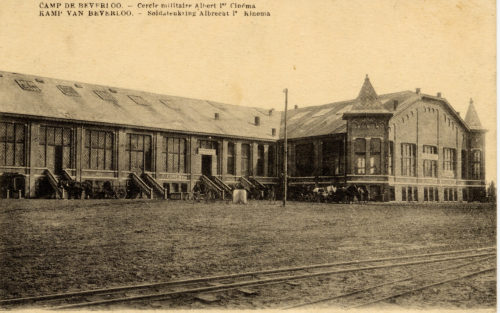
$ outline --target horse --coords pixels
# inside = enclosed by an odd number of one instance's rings
[[[345,193],[346,193],[347,203],[352,203],[354,200],[356,197],[359,202],[361,199],[361,194],[360,194],[357,186],[355,185],[350,185],[350,186],[346,188]]]
[[[369,192],[366,186],[360,186],[357,188],[360,196],[359,199],[359,201],[361,201],[365,203],[368,202],[369,198]]]

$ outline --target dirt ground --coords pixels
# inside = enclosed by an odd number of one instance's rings
[[[496,207],[490,204],[370,204],[348,205],[290,202],[285,209],[279,203],[251,202],[247,205],[236,205],[224,203],[195,203],[188,201],[118,200],[1,200],[0,208],[0,298],[6,298],[167,280],[290,266],[332,262],[344,260],[492,246],[496,244]],[[451,287],[460,294],[470,289],[474,299],[470,301],[457,301],[459,308],[496,306],[495,277],[485,276],[463,282],[464,288]],[[412,300],[400,299],[402,306],[415,302],[422,302],[422,307],[453,306],[454,301],[446,301],[446,297],[456,296],[450,291],[436,293],[431,290]]]

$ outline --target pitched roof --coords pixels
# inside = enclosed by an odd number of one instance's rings
[[[365,79],[355,103],[352,107],[346,114],[353,113],[390,113],[382,104],[369,79],[367,74]]]
[[[260,139],[267,140],[278,140],[278,134],[272,137],[272,128],[279,130],[281,112],[275,112],[270,116],[268,110],[257,108],[226,104],[205,100],[201,100],[157,94],[148,92],[61,80],[36,76],[5,72],[0,72],[0,113],[17,114],[84,121],[153,128],[165,130]],[[260,117],[260,126],[255,126],[255,116]],[[219,113],[219,120],[215,120],[215,113]]]
[[[344,113],[351,112],[352,108],[359,102],[358,98],[351,100],[331,103],[318,106],[311,106],[288,111],[287,122],[287,133],[289,139],[305,137],[325,135],[346,132],[346,121],[342,119]],[[394,93],[379,95],[378,100],[385,111],[378,111],[386,114],[391,112],[395,113],[405,109],[409,105],[421,98],[412,91],[403,91]],[[397,100],[399,104],[395,112],[394,109],[394,100]],[[283,120],[280,133],[282,138],[284,132]]]
[[[483,129],[481,124],[472,99],[471,98],[470,103],[466,114],[465,121],[471,130],[481,130]]]

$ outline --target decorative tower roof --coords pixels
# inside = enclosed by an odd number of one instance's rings
[[[378,96],[370,81],[368,75],[366,75],[363,85],[355,102],[350,111],[343,113],[348,115],[383,114],[392,115],[392,113],[385,109],[378,97]]]
[[[470,103],[466,114],[465,121],[471,130],[483,130],[482,126],[477,113],[472,99],[470,99]]]

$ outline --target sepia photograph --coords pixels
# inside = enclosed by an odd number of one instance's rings
[[[343,312],[496,312],[497,306],[497,119],[496,0],[275,0],[200,0],[1,0],[0,5],[0,310],[133,311],[177,311],[181,310]]]

